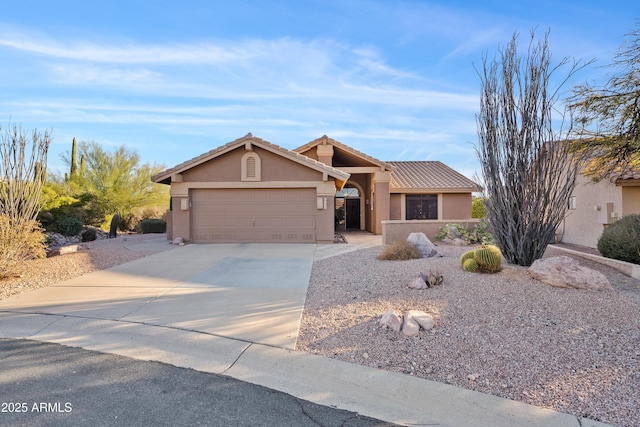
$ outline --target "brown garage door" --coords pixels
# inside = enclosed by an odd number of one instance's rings
[[[315,231],[316,203],[315,189],[196,189],[191,191],[191,235],[194,242],[204,243],[217,242],[223,243],[236,242],[251,242],[316,243]]]

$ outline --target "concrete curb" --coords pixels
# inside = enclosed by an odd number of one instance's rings
[[[590,254],[570,249],[552,245],[553,248],[575,255],[576,255],[595,262],[612,267],[633,278],[640,279],[640,265],[608,258],[602,256]]]
[[[29,339],[60,344],[124,356],[147,361],[158,361],[186,368],[223,375],[283,392],[319,404],[356,412],[363,415],[406,426],[425,425],[437,425],[443,427],[506,427],[519,426],[542,427],[607,427],[607,424],[441,383],[322,357],[194,331],[129,322],[54,315],[16,313],[0,312],[3,327],[0,335],[4,338]]]

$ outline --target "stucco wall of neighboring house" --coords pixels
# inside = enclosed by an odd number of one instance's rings
[[[470,219],[472,216],[472,198],[471,193],[442,193],[442,220],[449,220]]]
[[[622,215],[624,216],[632,214],[640,214],[640,186],[630,186],[628,187],[625,186],[621,187],[623,203],[622,206]]]
[[[622,215],[622,188],[606,180],[596,183],[579,174],[576,187],[572,195],[575,199],[575,209],[568,209],[565,217],[558,230],[562,242],[595,248],[604,228],[606,223],[613,223],[616,219],[611,217],[611,212]]]

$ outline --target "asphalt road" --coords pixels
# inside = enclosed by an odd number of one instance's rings
[[[54,344],[26,340],[0,339],[0,425],[7,426],[250,426],[343,426],[347,427],[390,426],[394,424],[358,415],[354,413],[312,403],[287,394],[227,377],[173,366],[157,362],[148,362]]]

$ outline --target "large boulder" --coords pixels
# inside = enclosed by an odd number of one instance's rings
[[[412,244],[417,247],[420,253],[422,258],[434,257],[439,255],[437,250],[434,244],[428,239],[424,233],[420,232],[413,232],[415,233],[410,233],[407,239],[407,243]]]
[[[536,260],[529,268],[528,270],[533,277],[541,281],[554,287],[597,290],[612,290],[613,288],[607,278],[601,273],[592,269],[583,266],[573,259],[565,256],[545,258]]]

